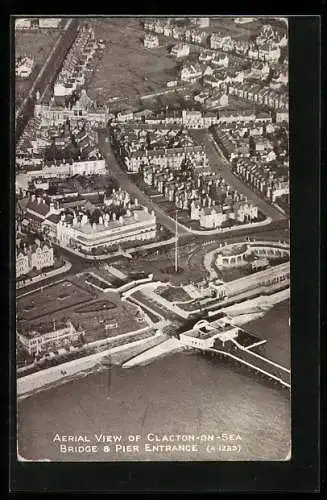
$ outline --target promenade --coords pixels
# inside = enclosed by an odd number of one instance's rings
[[[91,370],[103,368],[102,361],[109,355],[113,355],[117,353],[123,354],[124,350],[128,354],[129,350],[138,346],[146,349],[147,345],[152,345],[154,340],[160,344],[165,338],[160,332],[153,337],[142,339],[123,345],[101,351],[91,355],[82,357],[56,366],[41,370],[32,374],[18,378],[17,383],[17,394],[18,398],[29,395],[40,390],[50,388],[55,384],[68,382],[78,376],[87,375]]]
[[[129,368],[138,365],[143,365],[169,354],[180,351],[183,349],[178,339],[174,338],[170,338],[156,346],[155,346],[136,356],[122,364],[122,368]]]

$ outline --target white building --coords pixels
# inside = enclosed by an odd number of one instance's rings
[[[50,242],[40,242],[37,238],[34,244],[30,245],[25,245],[21,249],[20,247],[16,248],[16,278],[29,273],[33,269],[38,270],[38,271],[43,269],[54,265],[54,257],[53,248]]]
[[[202,69],[200,65],[198,64],[191,64],[183,66],[183,67],[181,71],[181,80],[183,81],[190,82],[194,82],[200,78],[202,77]]]
[[[33,70],[34,64],[34,60],[28,57],[24,57],[16,61],[16,65],[15,72],[17,77],[24,78],[29,78]]]
[[[227,68],[229,64],[229,57],[225,54],[223,55],[217,55],[212,59],[211,64],[215,66],[223,68]]]
[[[27,331],[17,331],[17,334],[20,341],[25,347],[30,354],[38,354],[42,352],[47,352],[51,350],[56,350],[56,348],[71,344],[72,340],[77,340],[80,336],[81,332],[76,330],[76,329],[70,320],[65,323],[60,323],[56,325],[56,322],[41,325],[38,327],[31,327],[31,330]]]
[[[42,171],[42,175],[45,177],[64,177],[76,175],[85,175],[96,174],[101,175],[106,173],[106,166],[105,159],[101,158],[97,158],[86,160],[78,160],[71,162],[63,162],[59,164],[48,164],[43,166]]]
[[[206,28],[210,26],[210,18],[208,17],[201,17],[197,18],[191,18],[191,20],[192,24],[193,24],[200,28]]]
[[[195,348],[204,349],[213,347],[215,340],[218,339],[223,342],[237,338],[239,329],[238,327],[232,326],[224,318],[210,323],[204,320],[197,323],[190,331],[180,334],[180,341],[182,345]]]
[[[54,29],[58,28],[59,25],[62,19],[60,18],[52,18],[42,17],[38,19],[40,29],[41,28],[54,28]]]
[[[31,27],[31,19],[29,18],[19,18],[15,19],[15,30],[21,30],[30,29]]]
[[[276,122],[279,123],[284,121],[288,122],[289,120],[289,113],[286,111],[281,110],[277,110],[276,115]]]
[[[117,221],[114,215],[111,220],[108,213],[99,218],[99,223],[91,224],[87,216],[83,216],[80,223],[75,216],[71,224],[65,221],[63,216],[58,224],[57,233],[58,240],[65,245],[69,244],[80,247],[84,252],[89,253],[99,247],[108,247],[125,242],[136,241],[144,241],[152,239],[156,237],[156,217],[153,211],[150,214],[146,207],[138,210],[128,211],[125,216],[121,216]]]
[[[188,56],[190,52],[190,48],[189,45],[180,43],[174,46],[171,50],[170,54],[175,57],[179,58]]]
[[[155,48],[159,47],[159,39],[157,36],[149,34],[146,34],[144,38],[144,47],[149,48]]]

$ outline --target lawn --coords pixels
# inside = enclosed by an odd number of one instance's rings
[[[90,342],[106,338],[110,338],[141,329],[149,325],[142,314],[135,306],[120,301],[118,296],[114,297],[114,294],[110,294],[110,298],[112,301],[116,300],[113,308],[102,308],[81,314],[75,310],[71,314],[71,318],[73,322],[77,322],[85,331],[85,336],[86,342]]]
[[[102,58],[94,75],[89,85],[89,95],[93,98],[103,95],[106,100],[110,97],[133,98],[139,98],[142,94],[150,93],[166,86],[166,82],[171,79],[171,71],[175,66],[175,61],[169,57],[165,47],[148,49],[143,46],[144,31],[138,18],[102,18],[100,19],[89,19],[90,24],[94,27],[96,37],[104,40],[106,44]]]
[[[168,286],[163,289],[158,289],[157,288],[156,293],[165,299],[171,302],[185,302],[191,300],[191,298],[185,290],[181,287],[172,286]]]
[[[210,28],[205,31],[212,32],[221,32],[226,36],[230,36],[236,39],[248,40],[252,36],[258,33],[261,27],[264,23],[264,20],[261,18],[256,18],[256,21],[251,22],[246,24],[238,24],[234,22],[234,18],[224,17],[218,18],[210,18]]]
[[[93,297],[89,292],[79,287],[68,280],[64,280],[56,284],[42,288],[35,292],[17,299],[17,309],[18,321],[28,321],[43,317],[52,315],[55,312],[75,306],[87,302]]]

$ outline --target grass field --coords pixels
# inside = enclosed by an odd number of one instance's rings
[[[18,320],[25,320],[29,321],[37,318],[51,315],[57,311],[64,310],[83,303],[90,300],[93,296],[88,291],[84,290],[67,280],[61,282],[41,289],[35,292],[22,297],[17,300],[17,306]]]
[[[88,292],[82,281],[76,278],[76,283],[66,280],[30,294],[17,300],[17,326],[21,325],[21,328],[28,329],[48,321],[63,321],[68,319],[85,330],[85,338],[87,342],[113,337],[144,328],[149,326],[140,310],[132,305],[121,301],[117,293],[103,293],[95,292],[92,296],[92,289]],[[97,300],[99,295],[102,300]]]
[[[143,94],[152,92],[164,87],[171,77],[176,62],[167,55],[166,47],[148,49],[143,46],[144,32],[138,18],[110,18],[101,19],[88,19],[95,30],[96,38],[105,40],[106,46],[101,60],[89,86],[89,95],[93,98],[103,95],[105,97],[126,97],[137,98]]]
[[[234,18],[224,17],[219,18],[210,18],[210,28],[205,31],[212,32],[222,32],[227,36],[231,36],[236,39],[248,40],[252,36],[258,33],[261,27],[264,23],[264,20],[262,18],[258,18],[254,21],[246,24],[241,25],[234,22]]]
[[[34,68],[31,75],[28,79],[16,78],[15,83],[16,103],[16,107],[18,107],[24,99],[37,75],[51,50],[61,33],[60,30],[49,29],[45,29],[41,31],[25,31],[27,32],[17,31],[15,34],[15,58],[26,56],[32,58],[34,61]]]

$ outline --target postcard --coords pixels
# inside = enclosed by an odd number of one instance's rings
[[[15,77],[15,150],[17,460],[35,462],[210,462],[289,461],[292,456],[291,410],[290,217],[288,18],[281,17],[104,17],[16,17],[13,24]]]

